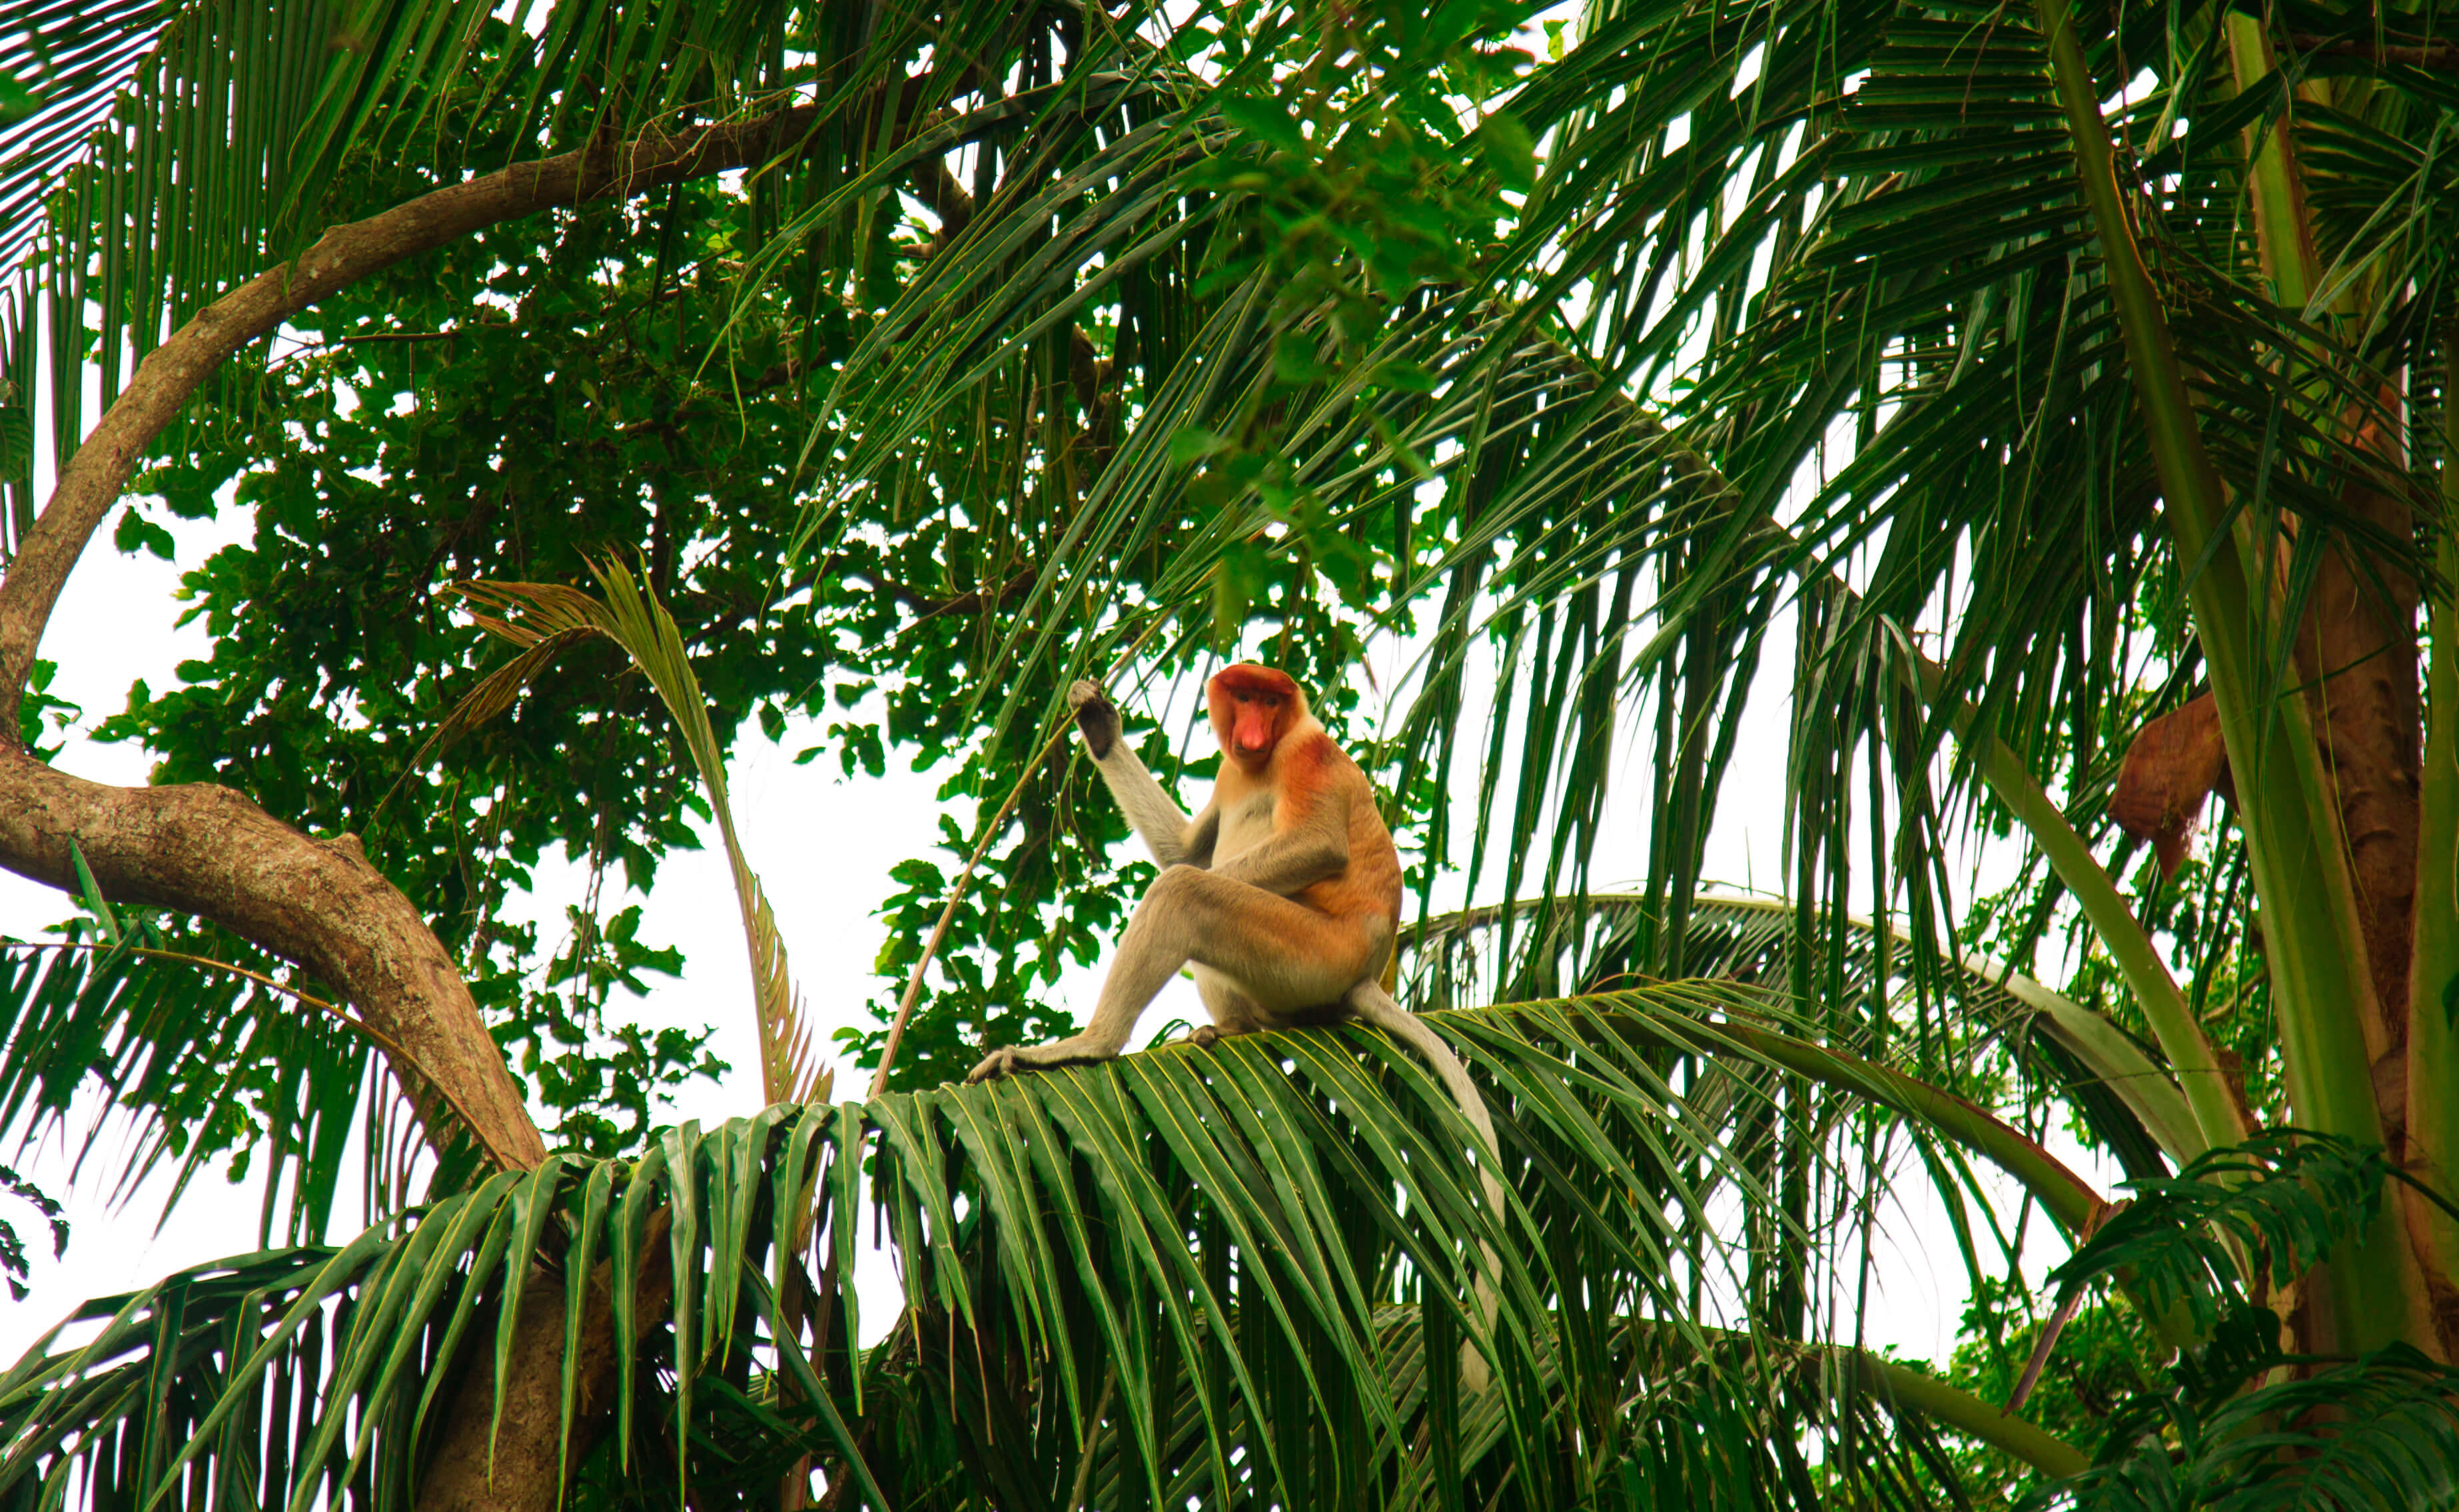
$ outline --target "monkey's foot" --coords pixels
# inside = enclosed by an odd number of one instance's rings
[[[1094,1062],[1114,1058],[1118,1049],[1081,1034],[1041,1045],[1002,1047],[988,1054],[966,1078],[969,1084],[1003,1078],[1023,1071]]]
[[[1184,1037],[1185,1042],[1193,1046],[1208,1048],[1214,1045],[1224,1037],[1217,1025],[1206,1024],[1191,1027]]]

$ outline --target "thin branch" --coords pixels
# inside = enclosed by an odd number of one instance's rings
[[[907,1025],[919,998],[927,970],[944,942],[954,915],[989,847],[1004,830],[1008,819],[1043,759],[1073,731],[1072,722],[1064,722],[1030,761],[1002,806],[981,836],[954,885],[923,952],[913,970],[889,1032],[868,1097],[873,1100],[883,1094]],[[1167,618],[1156,617],[1114,664],[1113,672],[1131,664]]]
[[[927,971],[944,942],[956,912],[989,847],[1003,830],[1013,810],[1041,762],[1070,734],[1073,725],[1063,723],[1029,762],[1006,800],[984,831],[955,882],[924,949],[911,974],[888,1035],[867,1099],[877,1099],[885,1090],[906,1028],[920,995]]]
[[[1040,577],[1040,567],[1025,567],[990,594],[978,589],[944,598],[931,596],[865,568],[845,565],[840,557],[825,563],[828,573],[855,579],[914,611],[920,620],[949,614],[977,612],[987,604],[1003,607],[1022,597]]]
[[[466,333],[462,327],[445,330],[376,332],[342,337],[325,346],[343,346],[392,342],[419,342],[454,339]]]
[[[2459,43],[2414,44],[2387,43],[2378,45],[2368,40],[2349,38],[2330,38],[2309,33],[2294,33],[2287,40],[2298,52],[2357,57],[2377,65],[2399,64],[2433,72],[2459,74]]]

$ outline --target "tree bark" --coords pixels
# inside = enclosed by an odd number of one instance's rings
[[[2385,1145],[2394,1163],[2406,1159],[2406,1057],[2417,849],[2421,821],[2422,715],[2416,581],[2398,561],[2356,539],[2331,541],[2317,572],[2296,648],[2298,672],[2309,685],[2314,726],[2337,791],[2358,894],[2359,914],[2380,1012],[2374,1075]],[[2352,476],[2342,488],[2342,508],[2401,547],[2413,545],[2415,521],[2407,501]],[[2395,476],[2394,443],[2380,424],[2358,413],[2345,422],[2356,446]],[[2381,397],[2395,413],[2402,398],[2394,389]]]
[[[2296,632],[2294,671],[2338,801],[2379,1016],[2367,1029],[2385,1143],[2394,1162],[2404,1158],[2406,1096],[2405,1061],[2421,795],[2422,704],[2420,699],[2416,581],[2393,556],[2358,539],[2341,538],[2327,544]],[[2209,693],[2144,725],[2124,758],[2110,806],[2111,816],[2132,834],[2154,841],[2163,872],[2173,872],[2186,851],[2186,834],[2209,791],[2225,788],[2230,773]],[[2397,548],[2413,544],[2415,520],[2407,501],[2353,476],[2342,487],[2342,508]],[[2392,473],[2393,443],[2379,423],[2355,413],[2345,421],[2355,445]],[[2274,602],[2284,602],[2290,568],[2285,545],[2272,562]],[[2395,410],[2400,395],[2386,391],[2383,403]]]
[[[567,1480],[598,1439],[621,1381],[612,1318],[612,1264],[600,1261],[590,1277],[578,1344],[573,1438],[559,1456],[562,1378],[559,1368],[541,1368],[541,1363],[562,1361],[566,1303],[563,1278],[534,1266],[515,1328],[499,1416],[495,1397],[493,1349],[477,1352],[454,1396],[451,1413],[420,1480],[417,1503],[422,1512],[555,1512]],[[643,1332],[664,1316],[671,1300],[673,1274],[668,1215],[661,1210],[647,1225],[643,1264],[634,1295],[636,1325]]]
[[[543,1141],[452,960],[411,903],[369,863],[354,835],[319,842],[276,820],[241,793],[210,784],[120,789],[51,768],[10,742],[0,744],[0,866],[65,891],[76,887],[70,844],[74,838],[105,895],[116,901],[163,907],[208,919],[295,963],[335,988],[393,1048],[388,1054],[432,1139],[440,1143],[457,1125],[466,1129],[498,1169],[527,1168],[544,1158]]]

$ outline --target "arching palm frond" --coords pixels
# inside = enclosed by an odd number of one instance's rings
[[[193,0],[193,4],[47,5],[31,8],[0,31],[0,66],[36,95],[35,111],[0,130],[0,262],[11,281],[0,298],[0,368],[11,389],[0,405],[49,408],[55,461],[66,464],[86,435],[84,367],[90,349],[106,410],[119,392],[127,360],[142,361],[167,333],[233,284],[299,251],[320,229],[316,191],[368,135],[387,136],[432,96],[425,69],[468,48],[490,8],[461,0],[404,0],[359,7],[335,0]],[[0,556],[11,551],[33,519],[30,449],[11,452],[0,518]],[[99,326],[87,326],[87,304],[98,310]]]
[[[1786,1505],[1817,1505],[1827,1483],[1868,1504],[1925,1505],[1940,1422],[2068,1474],[2081,1455],[1919,1373],[1759,1328],[1750,1308],[1752,1258],[1715,1235],[1717,1193],[1755,1182],[1730,1131],[1776,1111],[1757,1074],[1826,1052],[1749,1018],[1713,990],[1666,988],[1551,1005],[1450,1014],[1435,1020],[1497,1092],[1510,1211],[1482,1210],[1464,1125],[1427,1069],[1377,1035],[1320,1030],[1159,1048],[1108,1064],[670,1131],[637,1164],[555,1159],[406,1214],[338,1249],[248,1255],[91,1309],[102,1330],[80,1347],[27,1357],[0,1384],[0,1499],[28,1505],[74,1484],[144,1502],[159,1486],[302,1505],[347,1487],[385,1497],[489,1425],[447,1411],[454,1380],[479,1380],[530,1313],[598,1308],[590,1328],[642,1339],[639,1351],[566,1351],[566,1402],[617,1405],[611,1442],[581,1462],[579,1485],[693,1485],[702,1502],[773,1482],[787,1457],[810,1451],[881,1506],[959,1504],[984,1485],[1021,1504],[1067,1504],[1069,1486],[1099,1488],[1102,1503],[1221,1502],[1231,1490],[1315,1506],[1654,1504],[1698,1476]],[[812,1334],[789,1324],[776,1298],[799,1278],[794,1231],[808,1213],[848,1276],[866,1208],[880,1212],[898,1261],[906,1309],[870,1350],[851,1288],[820,1302]],[[1495,1244],[1502,1315],[1490,1334],[1464,1305],[1481,1240]],[[1462,1329],[1499,1366],[1492,1391],[1463,1399],[1452,1372]],[[1849,1434],[1861,1447],[1814,1474],[1805,1442]]]
[[[2047,1041],[2075,1068],[2063,1082],[2133,1175],[2156,1172],[2159,1155],[2179,1167],[2205,1149],[2175,1079],[2143,1044],[2100,1014],[1999,963],[1967,954],[1942,975],[1900,931],[1859,918],[1845,919],[1841,934],[1790,900],[1702,892],[1682,909],[1684,938],[1675,974],[1761,989],[1771,1006],[1820,997],[1836,1001],[1881,999],[1905,1022],[1949,1018],[1969,1044]],[[1645,894],[1603,894],[1476,909],[1427,920],[1402,933],[1400,988],[1404,1000],[1422,1010],[1593,994],[1657,978],[1666,910]],[[1910,1000],[1932,993],[1952,999],[1945,1015]]]
[[[650,682],[676,724],[698,774],[728,862],[748,954],[764,1100],[769,1102],[827,1102],[834,1073],[813,1061],[805,1010],[791,977],[772,908],[743,850],[727,789],[724,758],[704,699],[672,619],[655,594],[618,562],[595,566],[604,598],[555,584],[475,582],[459,585],[462,595],[507,617],[475,616],[488,632],[521,648],[521,655],[481,682],[447,719],[437,738],[501,711],[554,653],[581,636],[599,635],[618,643]]]
[[[210,1156],[243,1129],[262,1128],[262,1141],[246,1141],[263,1194],[259,1229],[267,1244],[322,1235],[341,1212],[342,1176],[354,1158],[364,1163],[371,1191],[406,1196],[408,1166],[425,1147],[410,1121],[384,1115],[398,1100],[369,1040],[331,1017],[303,1010],[288,995],[250,981],[249,975],[120,952],[0,941],[0,1123],[30,1142],[56,1136],[73,1142],[76,1178],[124,1194],[166,1163],[177,1171],[173,1201]],[[95,1084],[109,1087],[126,1145],[116,1160],[105,1152],[106,1124],[86,1121]]]

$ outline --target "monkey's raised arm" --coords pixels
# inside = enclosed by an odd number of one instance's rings
[[[1119,714],[1095,684],[1080,681],[1071,686],[1068,698],[1087,748],[1113,797],[1162,868],[1179,864],[1208,866],[1218,831],[1218,810],[1209,807],[1192,822],[1121,738]]]

